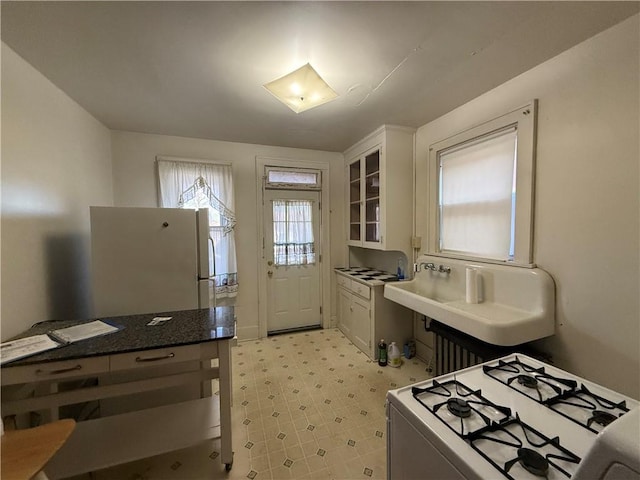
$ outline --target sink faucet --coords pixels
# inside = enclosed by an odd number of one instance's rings
[[[421,266],[424,270],[429,270],[434,272],[450,274],[451,272],[451,267],[444,265],[436,265],[430,262],[422,262],[416,266],[416,274],[420,270]]]
[[[424,262],[419,265],[419,266],[424,268],[426,270],[436,271],[436,267],[434,263],[428,263]]]
[[[451,268],[448,266],[443,265],[439,265],[437,271],[441,273],[451,274]]]

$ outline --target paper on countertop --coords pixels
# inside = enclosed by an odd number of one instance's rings
[[[115,332],[119,330],[119,328],[96,319],[95,321],[81,324],[62,329],[55,330],[48,332],[49,335],[63,343],[73,343],[82,340]]]
[[[162,324],[167,321],[172,319],[172,317],[155,317],[146,325],[151,326]]]
[[[0,364],[4,364],[8,362],[22,358],[42,352],[59,347],[61,344],[53,340],[47,334],[41,334],[10,341],[0,344]]]

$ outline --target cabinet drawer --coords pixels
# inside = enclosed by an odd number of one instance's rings
[[[351,283],[351,290],[356,294],[367,299],[370,299],[370,287],[355,281]]]
[[[200,345],[185,345],[187,346],[161,348],[157,349],[133,352],[111,356],[110,371],[112,372],[122,370],[151,367],[176,363],[195,360],[200,360]]]
[[[352,283],[351,279],[339,274],[336,275],[337,279],[337,285],[349,289],[351,289],[351,285]]]
[[[87,358],[75,360],[69,360],[48,362],[31,365],[20,366],[7,368],[7,367],[2,368],[2,384],[7,385],[31,382],[62,380],[88,376],[107,372],[109,368],[109,359],[106,355],[101,357]]]

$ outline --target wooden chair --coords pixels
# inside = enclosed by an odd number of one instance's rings
[[[1,471],[3,480],[27,480],[35,478],[40,480],[48,478],[42,472],[48,462],[66,441],[71,434],[75,427],[75,421],[71,419],[64,419],[36,427],[19,430],[6,430],[1,438]]]

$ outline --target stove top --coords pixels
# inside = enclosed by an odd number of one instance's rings
[[[581,461],[594,444],[600,432],[639,405],[637,401],[524,355],[512,355],[491,361],[417,384],[388,392],[387,399],[415,426],[442,452],[447,452],[448,461],[459,468],[468,478],[495,478],[502,477],[512,479],[571,478],[577,470]]]
[[[385,283],[398,280],[397,276],[392,274],[367,267],[338,267],[333,269],[343,274],[375,285],[381,282]]]

